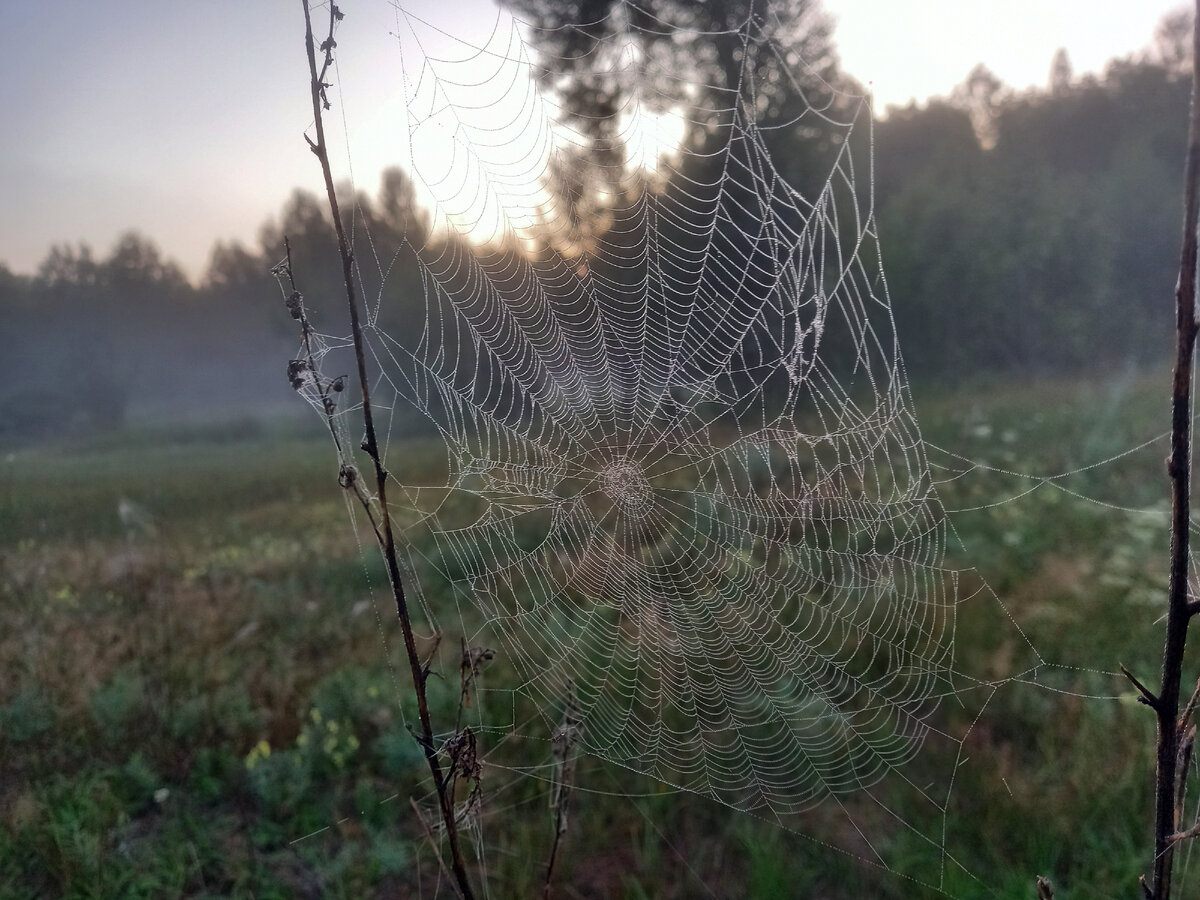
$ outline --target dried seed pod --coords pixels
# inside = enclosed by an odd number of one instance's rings
[[[309,372],[309,366],[306,360],[300,359],[293,359],[289,361],[287,368],[287,376],[293,388],[297,390],[303,387],[305,380],[304,373]]]

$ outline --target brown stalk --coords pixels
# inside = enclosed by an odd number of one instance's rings
[[[320,49],[324,54],[323,65],[318,73],[310,9],[307,0],[302,0],[306,29],[305,41],[310,73],[315,140],[306,135],[310,148],[320,163],[342,263],[342,270],[362,397],[364,436],[362,447],[373,463],[378,511],[376,534],[385,560],[397,610],[417,701],[420,727],[415,736],[422,749],[432,776],[450,851],[450,862],[459,895],[468,900],[474,897],[461,850],[453,800],[434,739],[429,712],[426,689],[428,670],[421,662],[417,649],[409,610],[400,572],[386,494],[388,474],[382,463],[373,420],[366,366],[366,357],[353,274],[354,261],[346,236],[336,195],[325,137],[322,112],[329,107],[324,78],[332,64],[335,26],[342,15],[335,3],[329,5],[329,32]]]
[[[1194,749],[1196,729],[1193,725],[1182,737],[1179,753],[1178,774],[1174,819],[1177,824],[1183,821],[1184,807],[1186,797],[1187,781]]]
[[[1198,203],[1197,188],[1200,178],[1200,30],[1200,0],[1197,0],[1193,37],[1193,82],[1184,178],[1184,220],[1179,275],[1175,295],[1177,340],[1172,395],[1171,449],[1167,467],[1172,489],[1172,517],[1169,586],[1161,687],[1155,708],[1158,722],[1154,868],[1146,893],[1155,900],[1170,900],[1174,849],[1177,842],[1176,801],[1181,734],[1179,713],[1182,666],[1191,611],[1188,594],[1190,487],[1190,389],[1197,328],[1195,314]]]
[[[1200,679],[1178,720],[1179,759],[1177,779],[1175,816],[1176,828],[1183,820],[1186,793],[1195,744],[1196,728],[1193,719],[1200,697]]]
[[[313,328],[307,317],[302,295],[298,288],[293,265],[289,238],[285,234],[284,239],[286,256],[283,264],[272,270],[277,277],[287,276],[290,292],[286,302],[301,328],[304,357],[289,362],[288,373],[296,390],[301,392],[307,383],[320,399],[327,428],[334,442],[340,464],[339,484],[354,495],[364,510],[377,538],[381,540],[379,529],[369,495],[361,483],[358,472],[338,433],[335,423],[337,396],[344,388],[344,375],[330,380],[320,371],[312,347]]]
[[[555,772],[550,801],[554,824],[554,831],[551,848],[547,863],[543,892],[543,900],[549,900],[552,894],[553,877],[560,848],[568,830],[568,809],[571,790],[574,784],[575,755],[574,750],[579,739],[582,722],[575,696],[574,685],[568,687],[567,701],[562,722],[553,736]]]

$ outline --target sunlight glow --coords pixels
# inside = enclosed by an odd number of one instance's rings
[[[566,215],[558,208],[550,183],[555,158],[587,144],[587,139],[565,121],[552,96],[534,83],[534,69],[518,25],[507,12],[499,12],[486,33],[475,34],[476,45],[463,39],[452,45],[428,41],[425,31],[444,36],[436,25],[414,15],[403,17],[411,38],[402,41],[404,77],[401,85],[372,118],[366,136],[350,149],[356,161],[366,159],[370,168],[386,166],[378,151],[380,134],[391,133],[385,145],[394,150],[398,133],[407,152],[399,162],[413,178],[417,200],[432,212],[433,235],[453,231],[480,245],[518,244],[532,250],[535,230]],[[653,190],[662,186],[670,173],[665,169],[686,135],[683,110],[656,111],[635,100],[622,113],[617,127],[625,147],[625,174]],[[612,62],[618,72],[638,62],[628,46]],[[609,198],[601,186],[588,198],[601,209]],[[579,255],[580,247],[557,246],[565,256]],[[405,130],[397,128],[396,115],[404,116]]]

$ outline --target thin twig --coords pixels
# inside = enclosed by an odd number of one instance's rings
[[[320,164],[342,264],[342,271],[362,398],[364,433],[362,448],[373,462],[379,522],[376,532],[385,561],[395,601],[417,701],[420,726],[420,744],[430,770],[446,830],[454,876],[459,891],[466,900],[474,898],[461,850],[453,802],[434,741],[426,691],[427,672],[419,657],[400,571],[386,494],[388,474],[382,462],[374,426],[367,373],[365,348],[354,281],[354,262],[340,214],[325,137],[322,109],[329,109],[325,78],[332,63],[335,25],[343,16],[336,4],[330,1],[328,35],[321,45],[325,60],[319,73],[317,68],[316,49],[308,0],[301,0],[306,27],[305,42],[311,80],[310,89],[314,121],[315,139],[304,136]]]
[[[1200,823],[1198,823],[1183,832],[1175,832],[1168,836],[1168,840],[1173,844],[1200,836]]]
[[[1200,704],[1200,680],[1199,678],[1192,694],[1187,703],[1183,712],[1180,717],[1178,726],[1181,735],[1189,727],[1198,704]]]
[[[1178,728],[1180,744],[1176,796],[1175,816],[1176,828],[1183,820],[1187,784],[1195,745],[1196,725],[1192,722],[1200,697],[1200,679],[1178,720]]]
[[[284,235],[285,263],[272,270],[275,275],[286,275],[290,289],[285,304],[300,326],[305,358],[289,361],[288,374],[294,388],[299,391],[307,384],[312,384],[320,397],[327,427],[335,444],[340,460],[344,460],[344,450],[334,422],[336,402],[331,394],[341,392],[343,388],[343,378],[332,381],[321,377],[312,347],[313,328],[308,319],[301,292],[298,288],[294,270],[289,237]]]
[[[458,894],[458,888],[451,873],[446,865],[438,847],[437,842],[414,799],[410,796],[409,801],[415,816],[420,823],[441,870],[449,882],[455,889]]]
[[[1191,764],[1195,740],[1196,730],[1193,725],[1183,736],[1180,744],[1174,818],[1177,826],[1183,819],[1184,806],[1186,795],[1187,782]]]
[[[378,541],[383,541],[371,502],[371,497],[363,486],[358,470],[343,444],[335,423],[337,403],[336,396],[344,391],[345,376],[329,379],[321,372],[312,347],[313,328],[308,318],[302,294],[298,287],[293,264],[289,237],[284,235],[285,262],[271,270],[277,277],[286,276],[290,287],[285,303],[300,326],[304,357],[288,361],[288,376],[294,389],[301,392],[307,385],[314,388],[319,398],[327,428],[334,442],[339,461],[338,483],[356,498],[364,510]]]
[[[463,637],[461,643],[460,674],[460,690],[458,708],[456,719],[456,731],[461,730],[465,709],[470,707],[472,694],[485,662],[491,661],[494,657],[494,650],[484,647],[470,647]]]
[[[1153,709],[1157,709],[1159,704],[1158,698],[1135,676],[1121,663],[1119,667],[1122,673],[1140,693],[1139,701]]]
[[[570,685],[563,720],[553,736],[555,764],[555,773],[550,803],[554,816],[554,835],[547,863],[543,894],[544,900],[550,900],[553,876],[559,850],[567,831],[569,798],[574,781],[574,749],[580,737],[582,722],[575,696],[574,685]]]

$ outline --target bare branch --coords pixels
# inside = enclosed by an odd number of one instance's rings
[[[1138,679],[1122,664],[1120,664],[1120,671],[1132,684],[1139,692],[1139,701],[1153,709],[1157,709],[1159,705],[1159,699]]]
[[[437,842],[429,827],[428,823],[413,798],[409,797],[409,801],[415,816],[420,823],[442,872],[455,890],[456,894],[461,897],[461,893],[442,856],[438,847]]]
[[[434,741],[425,686],[425,671],[417,649],[398,559],[387,499],[387,474],[378,449],[367,372],[366,355],[355,287],[354,263],[338,204],[325,137],[323,111],[329,107],[325,77],[333,63],[334,29],[343,16],[335,3],[329,3],[328,35],[320,46],[325,58],[318,73],[311,14],[307,0],[301,0],[306,26],[305,44],[311,80],[310,85],[315,138],[305,138],[320,164],[342,264],[342,271],[362,399],[364,434],[362,448],[370,457],[374,467],[377,521],[372,519],[386,565],[400,623],[418,707],[421,746],[432,777],[446,831],[455,883],[463,900],[475,900],[461,850],[453,800],[451,779],[447,779]]]
[[[1170,900],[1176,828],[1176,801],[1180,742],[1179,701],[1183,660],[1192,610],[1188,593],[1188,572],[1190,529],[1191,386],[1197,326],[1196,315],[1197,222],[1200,217],[1200,96],[1200,0],[1196,0],[1196,19],[1193,29],[1193,83],[1183,188],[1184,216],[1178,279],[1175,294],[1177,340],[1172,392],[1171,449],[1167,467],[1171,484],[1172,506],[1170,561],[1162,681],[1156,709],[1158,721],[1154,866],[1149,891],[1154,900]]]
[[[555,767],[550,803],[554,818],[554,834],[547,865],[543,893],[544,900],[550,900],[553,876],[559,849],[568,829],[568,809],[570,793],[574,783],[575,747],[580,738],[583,721],[577,705],[573,683],[568,688],[568,696],[562,722],[553,736]]]
[[[469,647],[466,641],[463,637],[461,643],[460,674],[460,690],[458,710],[456,720],[456,730],[461,729],[464,712],[471,705],[471,695],[476,682],[482,671],[483,663],[491,661],[494,657],[494,652],[491,648],[479,647]]]
[[[1192,721],[1192,719],[1198,704],[1200,704],[1200,679],[1198,679],[1196,686],[1183,711],[1179,718],[1178,727],[1181,737],[1185,733]]]
[[[1175,832],[1168,836],[1169,841],[1174,844],[1200,836],[1200,823],[1197,823],[1188,829],[1182,832]]]
[[[1194,726],[1187,730],[1183,736],[1180,744],[1175,806],[1176,828],[1183,819],[1184,804],[1186,795],[1186,787],[1193,754],[1196,730]]]

